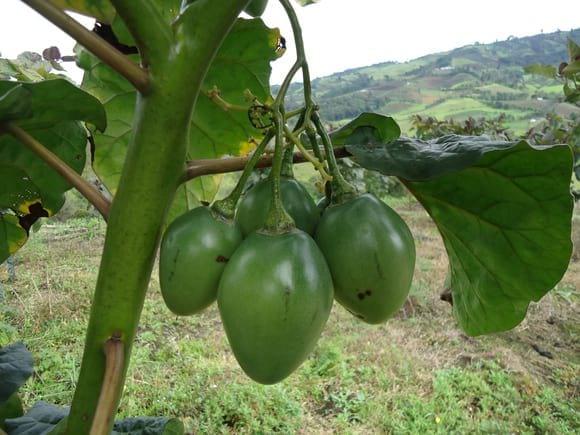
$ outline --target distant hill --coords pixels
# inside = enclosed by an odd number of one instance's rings
[[[316,100],[322,108],[322,114],[326,121],[340,124],[364,111],[373,111],[394,116],[405,131],[411,127],[409,119],[412,114],[430,115],[441,118],[493,117],[505,112],[509,127],[519,132],[526,130],[539,118],[552,111],[565,116],[580,111],[575,107],[562,101],[562,86],[558,81],[524,75],[523,66],[535,63],[556,65],[567,59],[566,43],[568,37],[580,41],[580,28],[567,32],[561,31],[521,38],[511,37],[507,40],[488,44],[475,44],[440,53],[428,55],[405,63],[387,62],[349,70],[314,80],[313,89]],[[289,108],[295,108],[301,101],[301,84],[292,84],[289,93]]]

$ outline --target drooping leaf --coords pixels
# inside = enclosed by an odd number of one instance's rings
[[[345,140],[347,147],[361,166],[399,177],[427,210],[441,232],[450,261],[450,284],[452,289],[454,314],[463,330],[472,336],[512,329],[524,319],[530,302],[539,300],[560,281],[568,266],[572,248],[570,237],[573,202],[569,189],[572,167],[572,153],[568,146],[531,147],[527,142],[491,142],[479,137],[449,136],[427,142],[404,138],[381,144],[361,141],[357,143],[354,136]]]
[[[216,88],[221,98],[233,105],[249,107],[250,103],[244,98],[247,88],[264,103],[270,99],[269,75],[271,71],[270,62],[278,57],[279,33],[277,29],[268,29],[260,19],[247,20],[239,19],[218,52],[207,74],[192,120],[187,159],[211,158],[227,155],[239,155],[249,152],[254,146],[254,140],[260,141],[263,133],[251,125],[246,111],[224,110],[209,97]],[[131,85],[116,73],[93,57],[83,52],[81,56],[86,73],[83,82],[83,88],[101,100],[107,112],[108,126],[104,134],[94,133],[96,151],[93,164],[95,170],[110,190],[114,193],[119,180],[131,132],[135,102],[135,93]],[[178,209],[180,213],[186,209],[185,198],[191,199],[193,194],[200,200],[211,201],[217,192],[221,176],[209,176],[192,181],[180,189],[176,197],[180,203]]]
[[[76,86],[67,80],[63,79],[53,79],[37,82],[30,82],[0,81],[0,96],[9,97],[11,91],[18,91],[22,101],[17,104],[27,105],[21,109],[22,113],[20,117],[12,115],[12,119],[3,119],[1,99],[0,100],[0,120],[10,120],[21,119],[20,126],[26,129],[42,128],[49,127],[59,122],[76,120],[85,121],[94,125],[102,132],[106,127],[106,115],[104,109],[99,100]]]
[[[334,145],[359,144],[380,144],[390,142],[400,137],[401,131],[395,120],[391,117],[373,113],[361,113],[358,117],[341,128],[331,133],[331,138]]]
[[[32,356],[23,343],[19,342],[0,348],[0,404],[6,402],[26,381],[32,375],[33,369],[33,361]]]
[[[336,143],[346,145],[347,150],[354,155],[358,163],[365,168],[378,171],[388,175],[396,176],[406,180],[416,181],[430,179],[451,172],[455,172],[472,165],[480,158],[483,153],[493,150],[500,150],[512,148],[514,143],[502,141],[490,141],[486,136],[469,136],[447,135],[442,137],[427,141],[403,137],[385,144],[378,142],[367,142],[365,137],[350,137],[344,140],[336,141]]]
[[[0,162],[17,168],[26,173],[27,179],[13,180],[10,173],[0,173],[0,184],[8,185],[20,180],[23,193],[29,187],[31,181],[40,194],[43,208],[47,211],[49,216],[53,215],[64,205],[64,194],[71,186],[57,173],[42,160],[11,136],[5,134],[0,136]],[[78,122],[61,122],[50,128],[30,130],[29,134],[68,164],[71,168],[80,173],[84,167],[86,155],[85,150],[87,139],[86,132]]]
[[[321,0],[295,0],[296,2],[302,6],[306,6],[317,3]]]
[[[50,2],[63,9],[79,13],[87,16],[96,18],[99,22],[109,23],[112,21],[115,15],[115,9],[109,0],[50,0]]]
[[[56,406],[42,401],[36,403],[24,416],[6,421],[6,425],[9,435],[44,435],[49,433],[55,429],[58,424],[59,429],[64,428],[59,423],[68,416],[69,410],[68,408]],[[138,417],[117,421],[114,423],[112,435],[181,435],[185,432],[182,422],[178,419],[174,418],[156,417]]]
[[[4,134],[0,136],[0,207],[0,263],[4,261],[26,243],[30,227],[40,218],[52,216],[59,211],[65,201],[64,193],[72,187],[53,169],[26,147],[10,135]],[[29,134],[58,156],[79,174],[85,166],[87,137],[85,129],[77,122],[60,122],[50,128],[29,130]]]

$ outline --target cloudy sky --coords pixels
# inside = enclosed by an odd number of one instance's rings
[[[390,60],[405,61],[427,54],[447,50],[476,42],[486,43],[505,39],[511,35],[519,37],[539,33],[580,27],[580,8],[578,0],[491,0],[479,1],[465,0],[460,2],[456,0],[322,0],[317,4],[297,10],[302,23],[307,52],[313,76],[318,77],[346,69]],[[72,53],[73,41],[18,0],[0,0],[0,53],[6,57],[13,57],[24,50],[39,51],[51,45],[57,45],[63,54]],[[264,18],[268,25],[280,28],[291,46],[290,27],[278,2],[271,0]],[[276,63],[272,81],[278,84],[293,61],[293,52],[289,49],[285,57]],[[91,26],[91,20],[81,18],[84,24]]]

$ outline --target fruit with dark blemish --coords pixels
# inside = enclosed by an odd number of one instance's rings
[[[174,313],[180,315],[190,315],[200,312],[216,300],[219,281],[223,271],[229,259],[242,240],[242,234],[236,223],[232,220],[228,220],[219,215],[208,207],[202,206],[188,212],[174,220],[169,226],[164,234],[160,249],[159,272],[159,278],[162,295],[167,306]]]
[[[333,300],[333,288],[332,279],[323,255],[310,236],[302,231],[295,229],[288,232],[276,235],[254,232],[238,248],[228,262],[221,279],[218,292],[218,306],[228,340],[238,362],[247,375],[256,381],[265,384],[272,384],[280,381],[292,373],[305,360],[316,344],[330,313]]]
[[[344,306],[352,313],[366,322],[374,324],[386,321],[403,305],[411,286],[415,262],[415,246],[411,232],[399,215],[372,194],[363,194],[338,205],[330,205],[325,211],[317,227],[315,238],[327,261],[333,278],[336,300]]]

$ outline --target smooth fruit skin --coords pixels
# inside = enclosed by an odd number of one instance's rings
[[[163,298],[168,308],[177,315],[190,315],[200,312],[216,300],[219,281],[223,271],[229,259],[242,241],[242,234],[235,222],[224,219],[216,214],[207,207],[198,207],[175,219],[167,229],[162,240],[160,251],[159,270],[160,285]]]
[[[320,213],[313,199],[303,186],[293,178],[281,177],[281,192],[282,202],[287,213],[294,219],[296,227],[301,230],[313,235],[316,226],[320,217]],[[244,235],[244,237],[263,227],[269,213],[272,196],[272,184],[270,179],[260,181],[247,192],[240,203],[236,215],[236,219]]]
[[[237,361],[249,377],[262,384],[272,384],[280,381],[292,373],[304,361],[315,346],[329,316],[333,301],[333,286],[331,276],[323,256],[311,237],[302,231],[296,229],[281,235],[271,235],[256,231],[246,239],[234,254],[226,267],[219,285],[218,305],[226,334]]]
[[[245,7],[244,12],[253,17],[260,17],[264,12],[266,8],[268,1],[269,0],[253,0]]]
[[[315,240],[325,256],[333,278],[336,300],[357,317],[371,324],[381,323],[389,319],[403,305],[411,286],[415,263],[415,247],[413,237],[408,227],[399,215],[372,194],[364,194],[339,205],[329,206],[323,215],[317,228]]]

